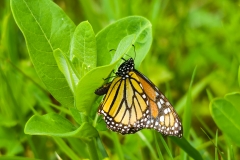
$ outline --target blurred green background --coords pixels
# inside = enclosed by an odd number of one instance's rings
[[[90,1],[78,0],[73,1],[67,0],[55,0],[54,2],[61,7],[76,25],[85,20],[88,20],[96,33],[109,24],[124,17],[132,15],[139,15],[145,17],[151,21],[153,32],[153,43],[150,51],[139,69],[143,73],[157,85],[163,93],[165,93],[176,109],[182,120],[186,97],[194,68],[197,67],[192,90],[191,121],[190,142],[202,155],[206,159],[216,159],[214,152],[214,146],[207,136],[201,129],[202,127],[212,139],[218,128],[212,119],[209,107],[210,99],[216,97],[222,97],[227,93],[239,91],[238,80],[237,82],[240,56],[239,52],[240,38],[239,26],[240,22],[239,1],[230,1],[226,0],[218,1],[205,0],[201,1],[185,0],[186,1],[150,0],[146,1],[142,0],[131,1],[113,0],[88,0]],[[27,52],[26,43],[22,34],[15,23],[11,13],[9,0],[2,0],[0,3],[0,160],[2,155],[47,159],[56,159],[56,152],[64,159],[68,159],[68,157],[61,147],[53,138],[44,136],[32,136],[24,134],[23,130],[26,122],[33,114],[37,113],[41,115],[50,112],[59,112],[61,109],[58,102],[49,94],[36,73]],[[118,159],[118,153],[111,139],[118,137],[123,146],[123,151],[127,159],[133,159],[138,152],[142,151],[142,160],[149,156],[149,148],[140,140],[139,136],[135,135],[125,136],[115,135],[109,131],[101,134],[102,140],[110,158],[111,159]],[[222,151],[226,156],[230,149],[236,159],[240,158],[239,153],[239,148],[235,145],[219,131],[218,142]],[[80,149],[74,151],[80,157],[84,158],[88,157],[85,150]],[[73,143],[73,139],[69,138],[65,141],[69,145],[78,145],[84,147],[83,142],[77,142]],[[174,152],[179,152],[178,147],[171,143],[169,139],[165,138],[173,151],[174,158]],[[155,151],[155,148],[150,132],[145,132]],[[164,157],[168,158],[168,154],[162,151]]]

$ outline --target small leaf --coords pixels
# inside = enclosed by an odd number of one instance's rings
[[[10,2],[13,15],[16,22],[18,26],[21,30],[25,38],[28,50],[32,61],[37,72],[39,76],[50,92],[59,102],[65,106],[72,107],[73,105],[73,95],[70,88],[67,83],[63,75],[60,70],[59,70],[53,55],[53,51],[58,48],[59,48],[65,53],[69,54],[70,44],[71,38],[73,34],[75,27],[74,23],[70,20],[62,10],[53,2],[49,0],[43,0],[39,1],[31,0],[11,0]]]
[[[70,121],[63,117],[57,114],[53,113],[49,114],[47,114],[43,116],[39,116],[35,115],[30,118],[26,124],[25,129],[26,130],[24,130],[26,134],[37,135],[46,135],[50,136],[67,137],[75,137],[79,138],[83,140],[88,140],[91,138],[98,136],[98,133],[96,129],[90,124],[85,122],[78,128],[75,127]]]
[[[87,116],[90,112],[92,108],[91,108],[96,99],[96,94],[95,96],[94,91],[102,85],[104,81],[103,82],[103,78],[107,78],[116,65],[121,56],[125,53],[131,48],[132,42],[134,38],[134,35],[129,35],[122,40],[119,45],[116,52],[120,53],[119,54],[119,56],[115,58],[115,63],[114,61],[111,65],[98,67],[92,70],[85,75],[80,81],[77,87],[76,94],[76,106],[79,111],[87,114]],[[129,44],[127,45],[122,45],[124,44]]]
[[[109,52],[109,50],[114,49],[116,49],[119,43],[122,39],[128,35],[135,34],[135,37],[132,43],[133,44],[135,45],[136,51],[136,58],[135,55],[132,48],[131,54],[127,53],[124,53],[130,56],[135,57],[135,60],[136,68],[138,68],[140,64],[145,57],[149,50],[152,42],[152,33],[151,24],[148,20],[143,17],[137,16],[132,16],[118,20],[99,32],[96,36],[97,44],[98,61],[97,62],[98,66],[100,66],[110,64],[115,53],[113,52]]]
[[[221,98],[222,99],[218,98],[220,99],[215,99],[211,101],[210,108],[212,116],[214,120],[217,125],[222,131],[224,133],[228,136],[239,146],[240,146],[240,137],[238,136],[240,132],[240,123],[239,125],[240,119],[240,112],[238,108],[237,110],[238,105],[236,106],[235,107],[236,102],[232,103],[229,101],[225,99]],[[227,96],[228,98],[226,99],[236,99],[232,96],[238,96],[236,95],[229,95]],[[238,104],[240,104],[240,99],[238,99]]]
[[[79,74],[81,77],[87,73],[87,72],[96,67],[97,60],[97,56],[96,41],[94,32],[89,22],[85,21],[85,22],[80,23],[77,27],[74,33],[71,45],[71,54],[70,56],[72,61],[76,57],[78,61],[77,64],[75,61],[74,63],[78,65],[76,67],[79,72]]]
[[[26,134],[37,135],[45,135],[58,136],[62,136],[67,133],[71,132],[77,129],[70,121],[63,117],[59,115],[54,113],[50,113],[42,116],[35,115],[30,118],[26,124],[25,129],[26,130],[24,130]]]
[[[77,84],[78,84],[79,80],[79,78],[78,78],[75,70],[70,61],[64,54],[60,49],[56,49],[55,51],[54,49],[54,57],[57,63],[58,67],[60,70],[64,75],[73,93],[75,93],[75,89]]]

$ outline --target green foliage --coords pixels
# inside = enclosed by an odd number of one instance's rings
[[[132,42],[135,46],[137,55],[134,55],[134,52],[130,52],[132,53],[127,56],[135,57],[135,61],[136,65],[137,68],[145,57],[146,54],[149,50],[150,46],[152,42],[152,36],[151,23],[146,19],[142,17],[134,16],[136,17],[128,18],[124,18],[115,23],[110,25],[104,29],[99,32],[96,37],[97,45],[98,58],[98,62],[97,62],[99,66],[108,64],[115,60],[117,53],[111,52],[108,51],[111,49],[117,48],[118,45],[120,40],[128,35],[134,34],[135,36],[133,41]],[[129,45],[127,42],[125,45]],[[138,24],[140,25],[135,25]]]
[[[65,106],[73,107],[73,96],[68,84],[62,73],[60,71],[55,61],[53,53],[55,49],[61,49],[66,55],[70,55],[70,41],[73,35],[74,30],[75,26],[71,20],[64,13],[61,9],[52,2],[48,0],[44,0],[39,3],[33,3],[36,1],[28,1],[26,2],[22,0],[18,1],[12,0],[10,2],[13,15],[26,40],[27,44],[28,51],[35,68],[39,76],[52,95],[62,104]]]
[[[230,1],[218,2],[205,1],[200,3],[193,1],[182,1],[170,3],[158,0],[144,1],[127,1],[123,3],[119,0],[87,1],[80,0],[76,1],[61,0],[54,2],[50,0],[2,0],[0,4],[0,153],[0,159],[55,159],[59,156],[63,159],[134,159],[239,159],[239,111],[240,62],[239,49],[239,41],[240,35],[238,31],[240,15],[238,11],[238,4]],[[121,56],[128,60],[129,56],[135,58],[136,68],[142,72],[159,87],[172,103],[183,122],[184,132],[184,138],[180,139],[176,137],[163,137],[157,132],[150,130],[142,130],[136,134],[123,136],[108,130],[104,121],[96,113],[102,98],[94,94],[95,89],[107,82],[103,79],[111,75],[121,62]],[[135,44],[136,56],[131,45]]]
[[[75,30],[74,33],[72,40],[70,55],[70,58],[72,62],[76,65],[75,68],[77,69],[78,73],[81,77],[85,75],[87,72],[96,67],[97,63],[97,56],[96,41],[94,32],[91,25],[86,21],[81,23],[80,23]]]
[[[78,110],[82,112],[87,112],[85,113],[89,114],[92,108],[91,107],[94,103],[96,99],[97,96],[92,94],[96,89],[97,88],[103,84],[103,77],[108,77],[111,72],[114,68],[118,62],[119,58],[125,53],[127,53],[127,52],[131,46],[134,37],[135,36],[131,35],[124,38],[123,39],[120,43],[117,49],[116,53],[117,57],[110,65],[102,66],[96,68],[87,73],[80,81],[77,87],[76,94],[76,106]],[[93,83],[88,83],[91,81]],[[101,75],[103,76],[98,76]]]

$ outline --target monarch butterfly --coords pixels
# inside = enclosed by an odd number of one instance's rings
[[[181,138],[183,133],[182,126],[181,122],[176,112],[170,103],[167,99],[151,81],[145,76],[134,68],[134,60],[131,58],[127,60],[121,58],[125,61],[119,67],[115,77],[112,82],[106,84],[96,90],[94,94],[101,95],[106,94],[103,101],[99,106],[98,113],[103,115],[108,128],[113,131],[118,132],[122,134],[129,134],[134,133],[142,129],[147,128],[156,130],[164,135],[176,136]]]

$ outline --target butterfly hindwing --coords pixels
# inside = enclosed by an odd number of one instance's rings
[[[165,135],[172,135],[182,137],[182,127],[181,122],[176,112],[168,100],[158,89],[149,79],[142,74],[136,70],[135,71],[135,72],[138,76],[140,80],[143,87],[143,89],[147,96],[149,101],[149,107],[150,111],[149,115],[150,117],[149,119],[146,123],[146,128],[152,128]]]

